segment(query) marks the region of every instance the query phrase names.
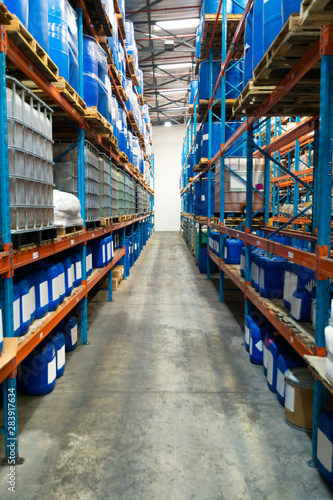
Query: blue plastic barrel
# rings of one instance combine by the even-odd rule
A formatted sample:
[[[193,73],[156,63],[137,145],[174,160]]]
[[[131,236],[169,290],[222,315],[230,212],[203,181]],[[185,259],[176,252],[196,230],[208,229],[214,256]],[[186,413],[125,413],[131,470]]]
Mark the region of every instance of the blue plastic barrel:
[[[84,100],[88,106],[98,106],[99,85],[98,84],[98,45],[95,39],[87,35],[83,35],[83,65],[84,87]]]
[[[202,129],[197,132],[195,141],[194,150],[195,156],[194,161],[194,165],[196,165],[200,160],[202,156],[201,155],[201,151],[202,133]]]
[[[203,10],[205,14],[213,14],[217,13],[218,8],[219,4],[219,0],[205,0],[203,7]],[[232,0],[227,0],[227,14],[232,14],[233,12],[233,4]],[[243,3],[241,2],[245,0],[242,0],[238,3]],[[223,10],[221,9],[220,13]]]
[[[14,283],[13,286],[13,310],[14,336],[16,337],[20,336],[20,326],[21,322],[20,311],[20,291],[18,286]]]
[[[246,22],[244,40],[244,68],[243,87],[245,87],[250,79],[253,78],[253,8],[248,13],[246,18]]]
[[[78,39],[77,18],[76,14],[73,8],[67,2],[67,14],[68,30],[69,52],[69,82],[72,87],[78,92],[79,88],[79,72],[78,49]]]
[[[100,239],[91,243],[92,251],[92,258],[93,268],[101,268],[105,266],[106,262],[106,254],[105,239]]]
[[[259,289],[261,296],[267,298],[278,299],[282,298],[283,294],[283,279],[286,261],[280,257],[276,257],[270,258],[266,255],[261,257],[259,264],[260,269],[259,276]]]
[[[32,324],[35,319],[36,305],[35,282],[33,273],[26,273],[24,278],[28,281],[29,285],[29,304],[30,310],[31,322]]]
[[[230,148],[228,153],[227,154],[228,157],[243,157],[245,156],[246,146],[246,141],[243,141],[244,136],[241,136],[240,138],[236,140]],[[225,137],[226,141],[232,136],[234,132],[238,129],[241,124],[241,120],[233,120],[235,121],[230,121],[226,122],[225,131]]]
[[[244,336],[244,343],[246,351],[249,352],[250,338],[250,332],[253,322],[254,324],[254,319],[250,316],[252,315],[246,315],[245,319]]]
[[[191,80],[190,87],[190,104],[193,104],[194,102],[194,98],[198,88],[198,79],[194,79],[196,80]]]
[[[70,295],[73,289],[74,273],[74,265],[72,261],[71,257],[66,257],[63,262],[65,274],[65,295],[68,296]]]
[[[282,15],[283,25],[284,25],[292,13],[296,13],[299,14],[302,1],[303,0],[282,0]]]
[[[126,248],[125,263],[125,270],[126,276],[129,276],[130,274],[131,260],[132,247],[132,243],[131,238],[126,238],[126,242],[125,244]]]
[[[127,50],[127,54],[134,55],[135,44],[134,33],[134,26],[133,22],[129,20],[125,20],[125,26],[126,36],[125,45]]]
[[[233,9],[232,12],[234,14],[243,14],[244,11],[247,4],[247,0],[237,0],[237,4],[234,2],[232,2]]]
[[[282,4],[281,0],[267,0],[264,2],[263,15],[264,37],[264,54],[268,50],[271,45],[282,28],[283,24],[282,19]]]
[[[278,358],[277,365],[277,381],[276,385],[277,393],[277,398],[280,403],[284,406],[285,402],[285,391],[286,387],[285,376],[285,372],[290,369],[303,366],[305,363],[301,358],[293,353],[288,352],[283,350]]]
[[[208,216],[208,178],[202,178],[194,184],[194,214],[197,215]],[[211,204],[210,211],[213,215],[215,208],[215,179],[212,178],[211,185]]]
[[[58,274],[59,299],[59,303],[61,304],[63,301],[66,295],[65,280],[65,270],[64,265],[62,262],[58,262],[57,264],[59,276]]]
[[[263,365],[263,341],[266,331],[264,326],[260,326],[253,321],[251,325],[250,331],[249,350],[249,356],[251,364]]]
[[[310,320],[311,306],[311,297],[309,292],[304,288],[297,288],[297,290],[293,293],[291,301],[291,312],[290,310],[291,317],[297,321],[306,322]]]
[[[92,261],[92,250],[90,246],[87,246],[86,253],[86,271],[87,277],[90,276],[91,273],[93,268]]]
[[[19,289],[20,303],[20,331],[19,335],[21,336],[25,334],[29,328],[31,324],[31,320],[30,293],[30,287],[29,283],[26,279],[20,278],[15,283]]]
[[[28,0],[4,0],[4,3],[12,14],[16,15],[25,27],[28,28],[28,24],[29,10]]]
[[[221,142],[221,121],[216,121],[212,122],[212,131],[210,136],[209,131],[209,121],[204,122],[202,129],[201,142],[201,157],[210,159],[219,151]],[[211,155],[209,155],[209,139],[211,136]]]
[[[333,415],[333,411],[327,411],[320,414],[318,421],[317,446],[317,464],[319,472],[321,473],[328,483],[333,484]]]
[[[28,29],[31,34],[46,52],[50,51],[49,50],[48,23],[48,2],[44,0],[29,0],[29,8]]]
[[[209,74],[209,60],[204,60],[200,62],[198,76],[198,100],[206,99],[210,99],[211,93],[210,89]],[[213,90],[221,70],[221,61],[214,60],[212,63],[213,75],[213,79],[212,77],[213,82],[212,86]],[[215,95],[215,99],[221,98],[221,83]]]
[[[58,66],[60,76],[64,77],[68,82],[69,78],[69,51],[68,38],[67,15],[66,0],[52,0],[48,2],[48,22],[49,44],[49,54],[54,63]]]
[[[240,266],[240,272],[242,277],[245,277],[246,261],[245,247],[244,245],[241,249]]]
[[[108,79],[108,70],[107,55],[103,49],[98,44],[96,48],[97,49],[98,65],[98,110],[104,117],[108,119],[109,101],[109,96],[108,87],[106,86],[106,82]]]
[[[227,264],[240,264],[241,252],[241,250],[244,245],[242,241],[237,239],[229,238],[230,239],[225,239],[224,244],[224,262]]]
[[[35,315],[36,319],[43,318],[47,314],[48,310],[49,299],[48,292],[48,276],[46,271],[43,266],[38,266],[35,270],[34,274],[34,278],[36,299],[36,313]]]
[[[74,279],[73,286],[74,288],[80,286],[82,283],[82,268],[81,257],[79,252],[78,252],[73,255],[72,256],[72,261],[74,264]]]
[[[228,66],[226,73],[226,99],[236,99],[239,95],[243,88],[244,68],[244,61],[242,60],[236,61],[238,60],[231,60]],[[220,66],[219,70],[222,68]]]
[[[57,378],[61,377],[64,373],[65,369],[65,338],[63,333],[59,332],[50,335],[50,341],[53,345],[55,349],[56,353],[56,378]]]
[[[49,393],[54,389],[56,382],[56,352],[53,343],[49,342],[45,345],[43,345],[36,349],[23,360],[20,365],[19,376],[19,388],[24,392],[31,395],[43,395]]]
[[[64,334],[65,340],[65,351],[67,352],[72,351],[76,348],[77,344],[78,334],[78,329],[77,320],[75,316],[71,316],[63,321],[59,326],[62,330]]]
[[[207,273],[207,246],[199,246],[198,259],[198,266],[200,273],[205,274]],[[218,272],[218,267],[212,259],[209,259],[209,265],[211,274],[212,273]]]
[[[276,383],[277,385],[277,367],[278,357],[285,347],[283,340],[278,336],[273,336],[273,338],[269,339],[267,350],[267,384],[271,391],[275,393],[277,392]]]
[[[263,23],[263,0],[255,0],[253,10],[253,28],[252,33],[253,37],[252,41],[253,51],[252,49],[253,57],[253,69],[254,71],[261,60],[264,54],[263,43],[264,30]]]
[[[48,282],[49,304],[49,311],[54,311],[57,307],[58,306],[60,301],[59,292],[59,286],[58,277],[59,273],[57,265],[47,265],[46,268],[48,276]]]

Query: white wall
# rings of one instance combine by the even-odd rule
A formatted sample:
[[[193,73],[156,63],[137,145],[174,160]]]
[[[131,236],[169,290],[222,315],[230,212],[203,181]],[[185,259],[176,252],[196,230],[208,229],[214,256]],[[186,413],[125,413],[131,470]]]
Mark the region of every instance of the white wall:
[[[181,157],[183,140],[185,132],[185,127],[176,125],[171,127],[159,126],[153,127],[153,148],[155,159],[155,215],[156,231],[178,231],[180,226],[180,201],[179,182],[181,170]]]

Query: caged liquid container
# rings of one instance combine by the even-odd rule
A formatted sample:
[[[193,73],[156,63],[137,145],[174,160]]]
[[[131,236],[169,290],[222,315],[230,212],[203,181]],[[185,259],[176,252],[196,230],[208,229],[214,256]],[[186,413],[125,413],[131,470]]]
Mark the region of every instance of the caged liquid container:
[[[103,154],[99,156],[99,217],[111,217],[112,213],[111,204],[111,161],[108,156]]]
[[[54,228],[53,221],[53,190],[52,111],[48,106],[14,78],[7,76],[6,81],[7,118],[8,128],[8,150],[11,220],[11,232],[25,232],[30,230]]]
[[[112,165],[111,168],[111,176],[112,196],[112,217],[117,217],[118,215],[118,170],[116,166]]]
[[[78,148],[74,142],[64,141],[57,141],[54,145],[53,152],[55,164],[54,165],[54,182],[56,189],[70,193],[78,197]],[[89,142],[85,140],[85,151],[84,155],[85,161],[85,202],[86,220],[97,220],[99,217],[99,151]]]

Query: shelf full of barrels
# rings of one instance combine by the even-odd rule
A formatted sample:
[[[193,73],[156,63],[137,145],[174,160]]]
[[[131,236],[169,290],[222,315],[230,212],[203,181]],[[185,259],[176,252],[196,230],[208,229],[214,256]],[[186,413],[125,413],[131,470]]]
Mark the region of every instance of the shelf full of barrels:
[[[1,289],[0,318],[0,382],[4,395],[4,414],[5,461],[22,462],[18,448],[18,426],[11,423],[17,418],[17,393],[47,394],[55,388],[57,378],[65,373],[66,352],[73,350],[78,343],[87,344],[88,301],[98,290],[105,289],[110,302],[123,279],[127,278],[154,230],[154,159],[152,147],[152,134],[148,106],[144,105],[142,72],[139,68],[133,24],[125,19],[124,2],[93,0],[74,2],[62,0],[52,2],[23,0],[17,1],[8,0],[0,4],[0,110],[3,126],[0,133],[1,168],[0,179],[0,285]]]
[[[206,29],[201,35],[201,44],[210,49],[198,66],[198,81],[193,81],[186,135],[183,143],[181,183],[182,204],[181,223],[183,234],[198,261],[199,268],[209,276],[218,271],[220,280],[220,300],[224,302],[224,280],[229,279],[241,290],[245,299],[244,341],[251,363],[263,365],[269,389],[277,393],[277,400],[285,406],[286,421],[295,427],[312,431],[312,465],[316,465],[327,480],[333,483],[331,451],[333,447],[333,415],[329,411],[333,389],[332,366],[332,289],[333,263],[331,249],[332,227],[332,176],[331,145],[333,125],[330,115],[332,88],[332,2],[305,1],[301,2],[262,2],[255,0],[247,3],[235,30],[228,30],[232,14],[229,3],[217,2],[215,14],[210,13],[211,28],[207,30],[207,15],[201,15]],[[236,89],[237,83],[227,69],[236,67],[239,48],[243,40],[243,80],[239,94],[233,103],[228,102],[228,89]],[[215,41],[222,44],[218,70],[214,73]],[[227,135],[228,121],[237,122],[232,133]],[[211,93],[203,102],[200,98],[204,89],[207,96],[207,84]],[[213,110],[219,97],[220,117]],[[204,73],[210,73],[211,81],[207,83]],[[206,72],[199,73],[202,65],[206,65]]]

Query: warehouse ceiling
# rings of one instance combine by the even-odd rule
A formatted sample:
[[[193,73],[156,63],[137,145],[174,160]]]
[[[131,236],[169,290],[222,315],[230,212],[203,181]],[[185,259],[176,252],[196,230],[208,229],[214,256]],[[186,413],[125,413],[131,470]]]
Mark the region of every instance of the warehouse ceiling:
[[[189,92],[190,82],[194,73],[196,28],[195,24],[199,19],[201,4],[201,0],[146,0],[142,1],[132,0],[126,0],[126,18],[134,23],[135,34],[139,55],[139,65],[143,72],[144,84],[144,100],[149,105],[151,118],[154,125],[161,125],[167,122],[183,124],[186,120],[189,101]],[[171,27],[163,25],[163,29],[158,29],[156,24],[167,21],[172,21]],[[174,21],[179,21],[179,26],[174,26]]]

